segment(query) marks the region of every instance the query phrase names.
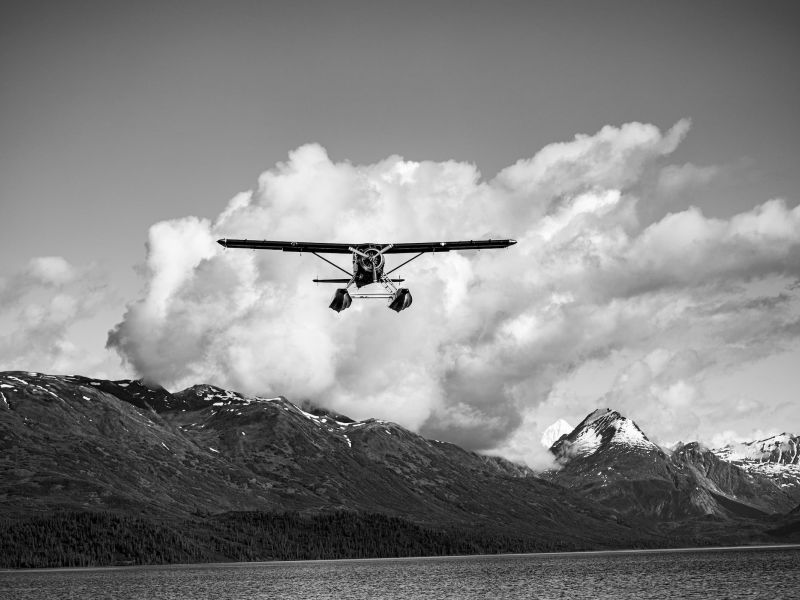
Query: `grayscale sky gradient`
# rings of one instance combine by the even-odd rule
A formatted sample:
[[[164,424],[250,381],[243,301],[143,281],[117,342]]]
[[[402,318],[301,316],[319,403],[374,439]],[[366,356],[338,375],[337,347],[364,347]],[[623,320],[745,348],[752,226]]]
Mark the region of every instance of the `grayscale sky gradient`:
[[[215,2],[11,1],[0,7],[0,332],[0,367],[115,377],[149,375],[171,386],[204,380],[254,393],[271,391],[348,410],[355,416],[387,417],[430,435],[536,462],[529,447],[552,421],[561,416],[574,424],[597,405],[618,407],[663,443],[697,435],[708,442],[800,427],[796,419],[800,324],[796,228],[800,172],[798,2]],[[330,290],[312,285],[308,276],[326,275],[325,265],[274,254],[236,264],[208,256],[202,241],[226,224],[267,239],[277,232],[300,239],[440,236],[450,240],[491,233],[528,240],[528,249],[406,269],[416,304],[399,318],[411,333],[430,331],[430,346],[421,351],[397,329],[398,316],[375,303],[338,316],[326,308]],[[219,318],[234,305],[215,303],[214,285],[232,285],[225,269],[254,269],[248,294],[279,293],[286,311],[262,298],[224,329]],[[620,273],[594,270],[582,256],[581,284],[537,277],[576,243],[592,243],[602,269],[613,263]],[[186,344],[227,344],[227,360],[186,353],[168,342],[190,299],[198,335]],[[569,221],[571,244],[543,232],[544,219],[573,218],[582,193],[591,193],[592,221]],[[643,323],[665,318],[666,293],[688,312],[670,325],[635,336],[636,323],[619,324],[641,309]],[[398,349],[387,353],[380,372],[399,381],[392,391],[371,380],[358,354],[378,355],[393,335]],[[466,315],[448,277],[481,295],[490,282],[504,294]],[[544,343],[544,291],[553,295],[566,324]],[[233,333],[260,323],[285,341],[275,347]],[[412,194],[431,199],[430,222],[416,222],[422,208],[398,191],[413,179]],[[297,372],[271,371],[263,348],[292,357]],[[631,270],[636,253],[660,248],[652,274]],[[599,323],[589,312],[615,323],[582,338],[566,331]],[[480,398],[472,396],[477,362],[490,371]],[[144,359],[154,338],[167,358],[158,369]],[[237,193],[250,191],[250,204],[220,216]],[[680,227],[708,232],[702,250]],[[665,231],[675,247],[659,246],[647,231]],[[697,208],[703,221],[667,218]],[[570,158],[580,133],[591,149]],[[504,263],[515,266],[504,280],[491,279]],[[518,341],[516,354],[500,342],[505,334]],[[165,319],[152,321],[156,294]],[[398,172],[411,179],[381,189]],[[783,203],[772,211],[757,208],[775,198]],[[621,304],[623,315],[611,320],[608,311]],[[363,204],[366,188],[381,201]],[[170,252],[164,236],[184,244]],[[612,278],[625,293],[605,290]],[[535,240],[551,239],[534,254]],[[467,345],[474,354],[454,358]]]

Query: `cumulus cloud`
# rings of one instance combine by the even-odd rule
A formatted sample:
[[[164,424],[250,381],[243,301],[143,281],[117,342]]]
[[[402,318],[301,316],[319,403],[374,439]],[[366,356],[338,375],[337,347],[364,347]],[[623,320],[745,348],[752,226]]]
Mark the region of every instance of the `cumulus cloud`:
[[[631,187],[655,158],[671,154],[686,135],[692,123],[687,119],[682,119],[664,134],[654,125],[635,122],[626,124],[620,127],[606,126],[594,135],[576,135],[573,141],[548,145],[531,158],[521,160],[500,172],[496,181],[527,201],[531,194],[551,199],[573,194],[591,188],[620,189]]]
[[[707,186],[723,174],[726,170],[718,166],[698,166],[691,163],[686,163],[682,165],[669,165],[663,168],[658,175],[657,186],[660,193],[670,196],[675,196],[698,187]]]
[[[616,408],[634,419],[662,445],[669,446],[680,439],[697,439],[699,418],[693,409],[702,394],[702,375],[713,359],[698,354],[694,349],[669,350],[664,348],[656,348],[623,369],[616,378],[610,391],[605,394],[601,403]]]
[[[0,340],[0,370],[35,370],[60,373],[92,371],[103,359],[99,355],[95,356],[89,349],[75,341],[74,327],[93,319],[113,297],[104,274],[95,264],[75,266],[62,257],[35,257],[15,273],[0,280],[0,323],[4,333]]]
[[[145,294],[129,305],[122,321],[110,333],[108,342],[138,373],[173,388],[205,381],[250,393],[283,395],[330,407],[357,418],[376,416],[390,419],[428,435],[478,449],[506,448],[511,457],[540,462],[525,440],[535,445],[550,422],[539,409],[552,403],[555,386],[582,365],[625,350],[634,359],[605,398],[599,389],[596,399],[634,407],[633,399],[677,413],[701,395],[704,370],[743,358],[735,349],[798,323],[796,290],[785,291],[787,299],[769,320],[757,302],[769,300],[752,285],[777,276],[793,282],[800,274],[800,210],[775,199],[728,219],[710,219],[694,208],[670,214],[644,228],[639,221],[638,184],[645,173],[660,169],[689,130],[685,119],[664,133],[651,124],[631,123],[549,146],[484,181],[473,165],[456,162],[413,162],[394,156],[367,166],[333,161],[319,144],[306,144],[260,176],[256,189],[233,198],[214,221],[188,217],[154,225],[149,232]],[[421,241],[512,237],[520,242],[508,250],[428,255],[401,269],[416,300],[410,309],[398,315],[376,302],[359,301],[340,315],[326,308],[333,290],[310,283],[312,277],[339,275],[313,256],[223,249],[214,243],[222,237],[337,242]],[[743,287],[753,292],[750,306],[735,305]]]

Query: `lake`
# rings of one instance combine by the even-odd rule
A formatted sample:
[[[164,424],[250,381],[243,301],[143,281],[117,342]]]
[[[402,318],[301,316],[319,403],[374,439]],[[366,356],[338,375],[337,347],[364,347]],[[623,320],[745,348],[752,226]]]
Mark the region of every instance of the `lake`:
[[[0,598],[7,600],[82,599],[136,599],[159,600],[198,599],[362,599],[385,598],[409,599],[570,598],[624,599],[723,598],[730,599],[795,597],[800,589],[800,546],[776,548],[573,553],[391,559],[250,563],[14,571],[0,571]]]

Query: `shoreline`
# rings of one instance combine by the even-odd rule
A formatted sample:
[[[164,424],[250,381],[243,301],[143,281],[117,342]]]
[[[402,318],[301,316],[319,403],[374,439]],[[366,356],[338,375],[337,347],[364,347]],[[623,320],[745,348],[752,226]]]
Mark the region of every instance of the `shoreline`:
[[[739,546],[718,546],[666,548],[569,551],[555,552],[445,555],[400,557],[349,558],[333,559],[252,561],[248,562],[235,562],[181,563],[130,565],[119,565],[76,567],[56,567],[9,569],[0,569],[0,575],[8,573],[36,573],[59,572],[106,571],[163,568],[176,568],[183,569],[217,567],[228,567],[239,568],[251,566],[277,566],[291,564],[339,563],[377,561],[407,561],[448,559],[452,560],[463,559],[483,559],[503,557],[510,558],[537,557],[545,558],[550,557],[642,554],[668,553],[710,552],[761,550],[800,550],[800,542],[790,544],[763,544]]]

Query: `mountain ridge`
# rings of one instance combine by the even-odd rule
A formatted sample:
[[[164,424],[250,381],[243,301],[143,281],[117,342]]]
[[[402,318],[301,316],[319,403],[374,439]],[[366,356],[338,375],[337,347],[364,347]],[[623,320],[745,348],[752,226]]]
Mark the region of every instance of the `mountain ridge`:
[[[596,411],[553,445],[562,449],[562,470],[544,475],[499,457],[482,456],[446,442],[426,439],[394,423],[376,419],[360,421],[309,404],[297,406],[283,397],[248,396],[209,385],[195,385],[175,393],[134,380],[107,380],[16,371],[0,373],[0,516],[13,523],[60,514],[112,513],[129,525],[100,516],[99,521],[153,529],[154,519],[173,532],[177,522],[197,533],[190,545],[203,549],[234,527],[242,535],[237,515],[261,515],[270,520],[287,511],[306,516],[288,518],[298,528],[315,515],[377,515],[399,520],[397,526],[419,537],[451,541],[435,547],[460,547],[454,539],[473,540],[466,547],[511,551],[548,548],[586,549],[764,542],[774,539],[768,528],[795,536],[793,516],[782,522],[772,505],[750,501],[748,482],[736,471],[726,481],[721,464],[691,448],[676,458],[655,446],[637,426],[612,410]],[[268,556],[231,550],[226,556]],[[156,534],[165,539],[178,539],[172,533]],[[196,556],[217,556],[204,549]],[[689,483],[703,489],[694,493]],[[412,547],[434,547],[413,542]]]
[[[797,498],[764,476],[751,473],[721,458],[697,442],[679,445],[667,452],[650,441],[636,423],[609,408],[592,411],[570,434],[564,435],[550,447],[561,469],[547,473],[550,480],[580,492],[625,514],[645,514],[658,519],[677,519],[710,515],[718,518],[755,517],[784,514],[796,506]]]
[[[250,397],[208,386],[188,388],[169,397],[166,391],[147,392],[128,382],[107,382],[72,376],[54,376],[17,372],[0,374],[0,385],[7,385],[9,409],[0,414],[0,464],[7,475],[0,484],[0,512],[25,515],[56,510],[110,510],[126,513],[149,513],[173,517],[232,511],[282,511],[319,512],[345,510],[401,517],[423,526],[447,526],[526,534],[600,544],[610,535],[624,540],[632,536],[615,515],[532,475],[532,471],[499,458],[483,457],[445,442],[429,441],[393,423],[371,419],[357,422],[306,411],[283,399]],[[581,525],[568,531],[561,527],[565,521]]]

